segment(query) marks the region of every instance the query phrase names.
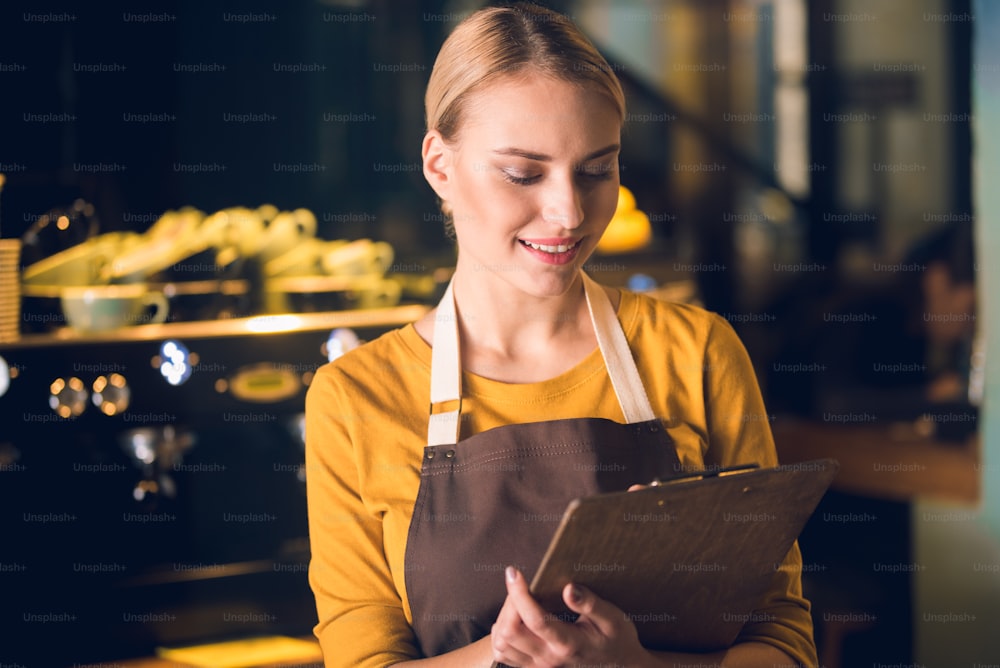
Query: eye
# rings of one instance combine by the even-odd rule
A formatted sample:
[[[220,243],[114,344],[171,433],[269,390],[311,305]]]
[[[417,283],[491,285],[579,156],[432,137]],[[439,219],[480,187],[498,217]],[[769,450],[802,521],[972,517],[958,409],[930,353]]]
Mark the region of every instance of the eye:
[[[601,165],[584,166],[576,171],[580,176],[588,180],[595,181],[604,181],[612,178],[616,171],[616,164],[599,164]]]
[[[515,185],[526,186],[536,183],[541,177],[542,175],[524,176],[512,171],[505,170],[501,170],[504,180]]]

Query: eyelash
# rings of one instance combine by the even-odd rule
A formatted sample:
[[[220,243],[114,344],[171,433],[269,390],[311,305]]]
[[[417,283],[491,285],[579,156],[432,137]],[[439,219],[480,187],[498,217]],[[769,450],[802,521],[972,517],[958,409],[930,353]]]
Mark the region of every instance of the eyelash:
[[[519,177],[502,170],[504,180],[512,184],[522,186],[528,186],[537,182],[541,177],[541,175],[526,177]],[[613,170],[609,169],[594,173],[586,172],[578,172],[578,175],[590,181],[604,181],[612,178]]]
[[[506,172],[502,172],[504,180],[514,185],[525,186],[531,185],[539,180],[541,177],[537,175],[529,177],[518,177]]]

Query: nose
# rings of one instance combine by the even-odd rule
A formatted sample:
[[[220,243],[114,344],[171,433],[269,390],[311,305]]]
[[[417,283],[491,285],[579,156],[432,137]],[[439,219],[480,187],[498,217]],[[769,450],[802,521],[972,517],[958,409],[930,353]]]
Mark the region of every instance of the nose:
[[[584,213],[582,202],[582,194],[579,187],[571,176],[566,177],[549,179],[543,197],[542,219],[546,221],[556,224],[566,229],[575,229],[583,223]]]

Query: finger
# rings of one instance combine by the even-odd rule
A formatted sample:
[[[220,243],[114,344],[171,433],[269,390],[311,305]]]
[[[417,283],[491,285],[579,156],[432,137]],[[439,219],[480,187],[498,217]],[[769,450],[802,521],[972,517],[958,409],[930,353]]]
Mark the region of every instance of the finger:
[[[525,627],[516,606],[509,595],[504,602],[491,631],[492,646],[494,650],[494,659],[512,666],[530,665],[532,658],[540,654],[544,646],[544,642]]]
[[[516,609],[521,621],[527,629],[546,643],[564,645],[568,642],[568,625],[560,621],[553,615],[544,610],[531,595],[526,581],[521,573],[515,567],[508,567],[506,571],[506,578],[508,597]]]
[[[608,601],[597,596],[587,588],[573,584],[567,584],[563,591],[563,598],[569,608],[580,615],[579,624],[580,620],[587,620],[594,625],[602,635],[610,637],[614,636],[623,624],[631,624],[623,611]]]
[[[631,492],[645,489],[649,486],[647,485],[638,484],[634,484],[629,487],[627,491]]]
[[[494,661],[509,666],[522,666],[531,665],[533,655],[530,651],[525,651],[511,643],[505,636],[503,631],[499,629],[498,625],[494,625],[491,635],[492,652]]]
[[[518,614],[517,609],[509,595],[505,600],[497,617],[495,625],[513,628],[522,624]]]

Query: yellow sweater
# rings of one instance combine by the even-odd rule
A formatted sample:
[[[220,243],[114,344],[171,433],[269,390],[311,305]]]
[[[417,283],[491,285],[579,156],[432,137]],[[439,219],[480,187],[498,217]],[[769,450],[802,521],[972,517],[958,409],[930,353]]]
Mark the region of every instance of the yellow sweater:
[[[405,591],[404,554],[427,434],[431,349],[411,325],[390,332],[319,369],[306,400],[306,468],[312,557],[309,574],[320,620],[315,629],[328,666],[375,667],[419,657],[409,623],[413,617]],[[765,467],[778,464],[770,428],[751,363],[735,332],[723,318],[692,306],[672,304],[624,291],[617,311],[655,414],[664,420],[684,468],[756,462]],[[598,416],[623,423],[624,419],[598,349],[576,367],[548,381],[525,384],[502,383],[467,373],[463,374],[462,438],[503,424]],[[776,574],[766,602],[751,617],[737,641],[765,641],[782,649],[807,666],[817,665],[808,602],[801,596],[801,555],[795,545]]]

